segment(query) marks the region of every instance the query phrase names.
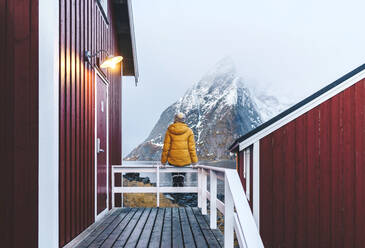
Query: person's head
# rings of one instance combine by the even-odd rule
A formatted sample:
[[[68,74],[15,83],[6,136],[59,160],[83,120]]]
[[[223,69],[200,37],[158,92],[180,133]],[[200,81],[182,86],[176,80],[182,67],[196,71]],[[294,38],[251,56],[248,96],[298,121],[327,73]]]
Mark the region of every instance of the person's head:
[[[180,112],[176,114],[174,118],[174,121],[175,123],[178,122],[184,123],[185,121],[185,115],[182,113]]]

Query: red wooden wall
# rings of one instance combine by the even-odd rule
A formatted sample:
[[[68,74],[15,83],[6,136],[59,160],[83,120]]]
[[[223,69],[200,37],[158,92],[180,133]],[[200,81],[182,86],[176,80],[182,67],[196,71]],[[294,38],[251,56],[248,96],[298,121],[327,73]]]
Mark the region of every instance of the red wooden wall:
[[[260,229],[265,247],[365,247],[365,114],[365,79],[354,85],[262,139],[260,143]]]
[[[0,206],[0,227],[1,247],[38,247],[38,114],[38,0],[25,0],[21,1],[5,0],[0,0],[0,48],[1,52],[0,61],[0,135],[1,139],[0,152],[1,161],[0,186],[1,201]]]
[[[101,49],[106,49],[112,54],[118,54],[113,19],[111,15],[112,11],[109,8],[109,28],[104,20],[95,0],[60,0],[60,160],[59,177],[60,181],[59,210],[59,232],[60,246],[66,244],[94,222],[94,187],[95,133],[94,115],[95,95],[95,80],[94,69],[88,64],[83,62],[83,54],[85,50],[89,50],[93,53]],[[109,147],[110,151],[110,164],[120,164],[121,148],[121,67],[110,71],[104,71],[110,83],[109,91],[110,141]],[[104,60],[106,55],[102,54],[99,59]]]

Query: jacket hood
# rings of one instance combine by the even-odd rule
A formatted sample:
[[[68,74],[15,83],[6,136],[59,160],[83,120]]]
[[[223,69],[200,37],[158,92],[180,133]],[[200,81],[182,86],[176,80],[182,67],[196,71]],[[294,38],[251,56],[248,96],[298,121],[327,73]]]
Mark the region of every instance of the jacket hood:
[[[175,123],[170,125],[168,129],[172,134],[179,135],[183,134],[189,130],[189,127],[184,123],[177,122]]]

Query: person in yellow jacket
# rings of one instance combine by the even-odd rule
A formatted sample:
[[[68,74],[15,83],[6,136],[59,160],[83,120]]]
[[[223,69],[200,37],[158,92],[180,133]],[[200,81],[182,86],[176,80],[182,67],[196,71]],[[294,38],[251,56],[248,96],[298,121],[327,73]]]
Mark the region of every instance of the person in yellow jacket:
[[[163,149],[161,157],[161,162],[164,166],[167,162],[171,165],[176,166],[186,166],[191,164],[196,165],[198,162],[198,158],[196,154],[196,149],[193,131],[185,123],[185,115],[181,113],[176,114],[174,119],[174,123],[169,126],[166,132],[165,136]],[[173,173],[173,186],[183,186],[184,179],[185,173]]]

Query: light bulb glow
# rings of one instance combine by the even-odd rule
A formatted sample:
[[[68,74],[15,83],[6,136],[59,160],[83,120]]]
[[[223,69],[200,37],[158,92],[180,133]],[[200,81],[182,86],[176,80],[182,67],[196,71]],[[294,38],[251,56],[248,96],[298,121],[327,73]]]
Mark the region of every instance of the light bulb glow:
[[[107,60],[106,58],[105,60],[100,66],[100,68],[113,68],[113,70],[116,66],[116,64],[117,64],[123,60],[123,57],[121,56],[116,56],[110,55],[112,56],[108,56]]]

